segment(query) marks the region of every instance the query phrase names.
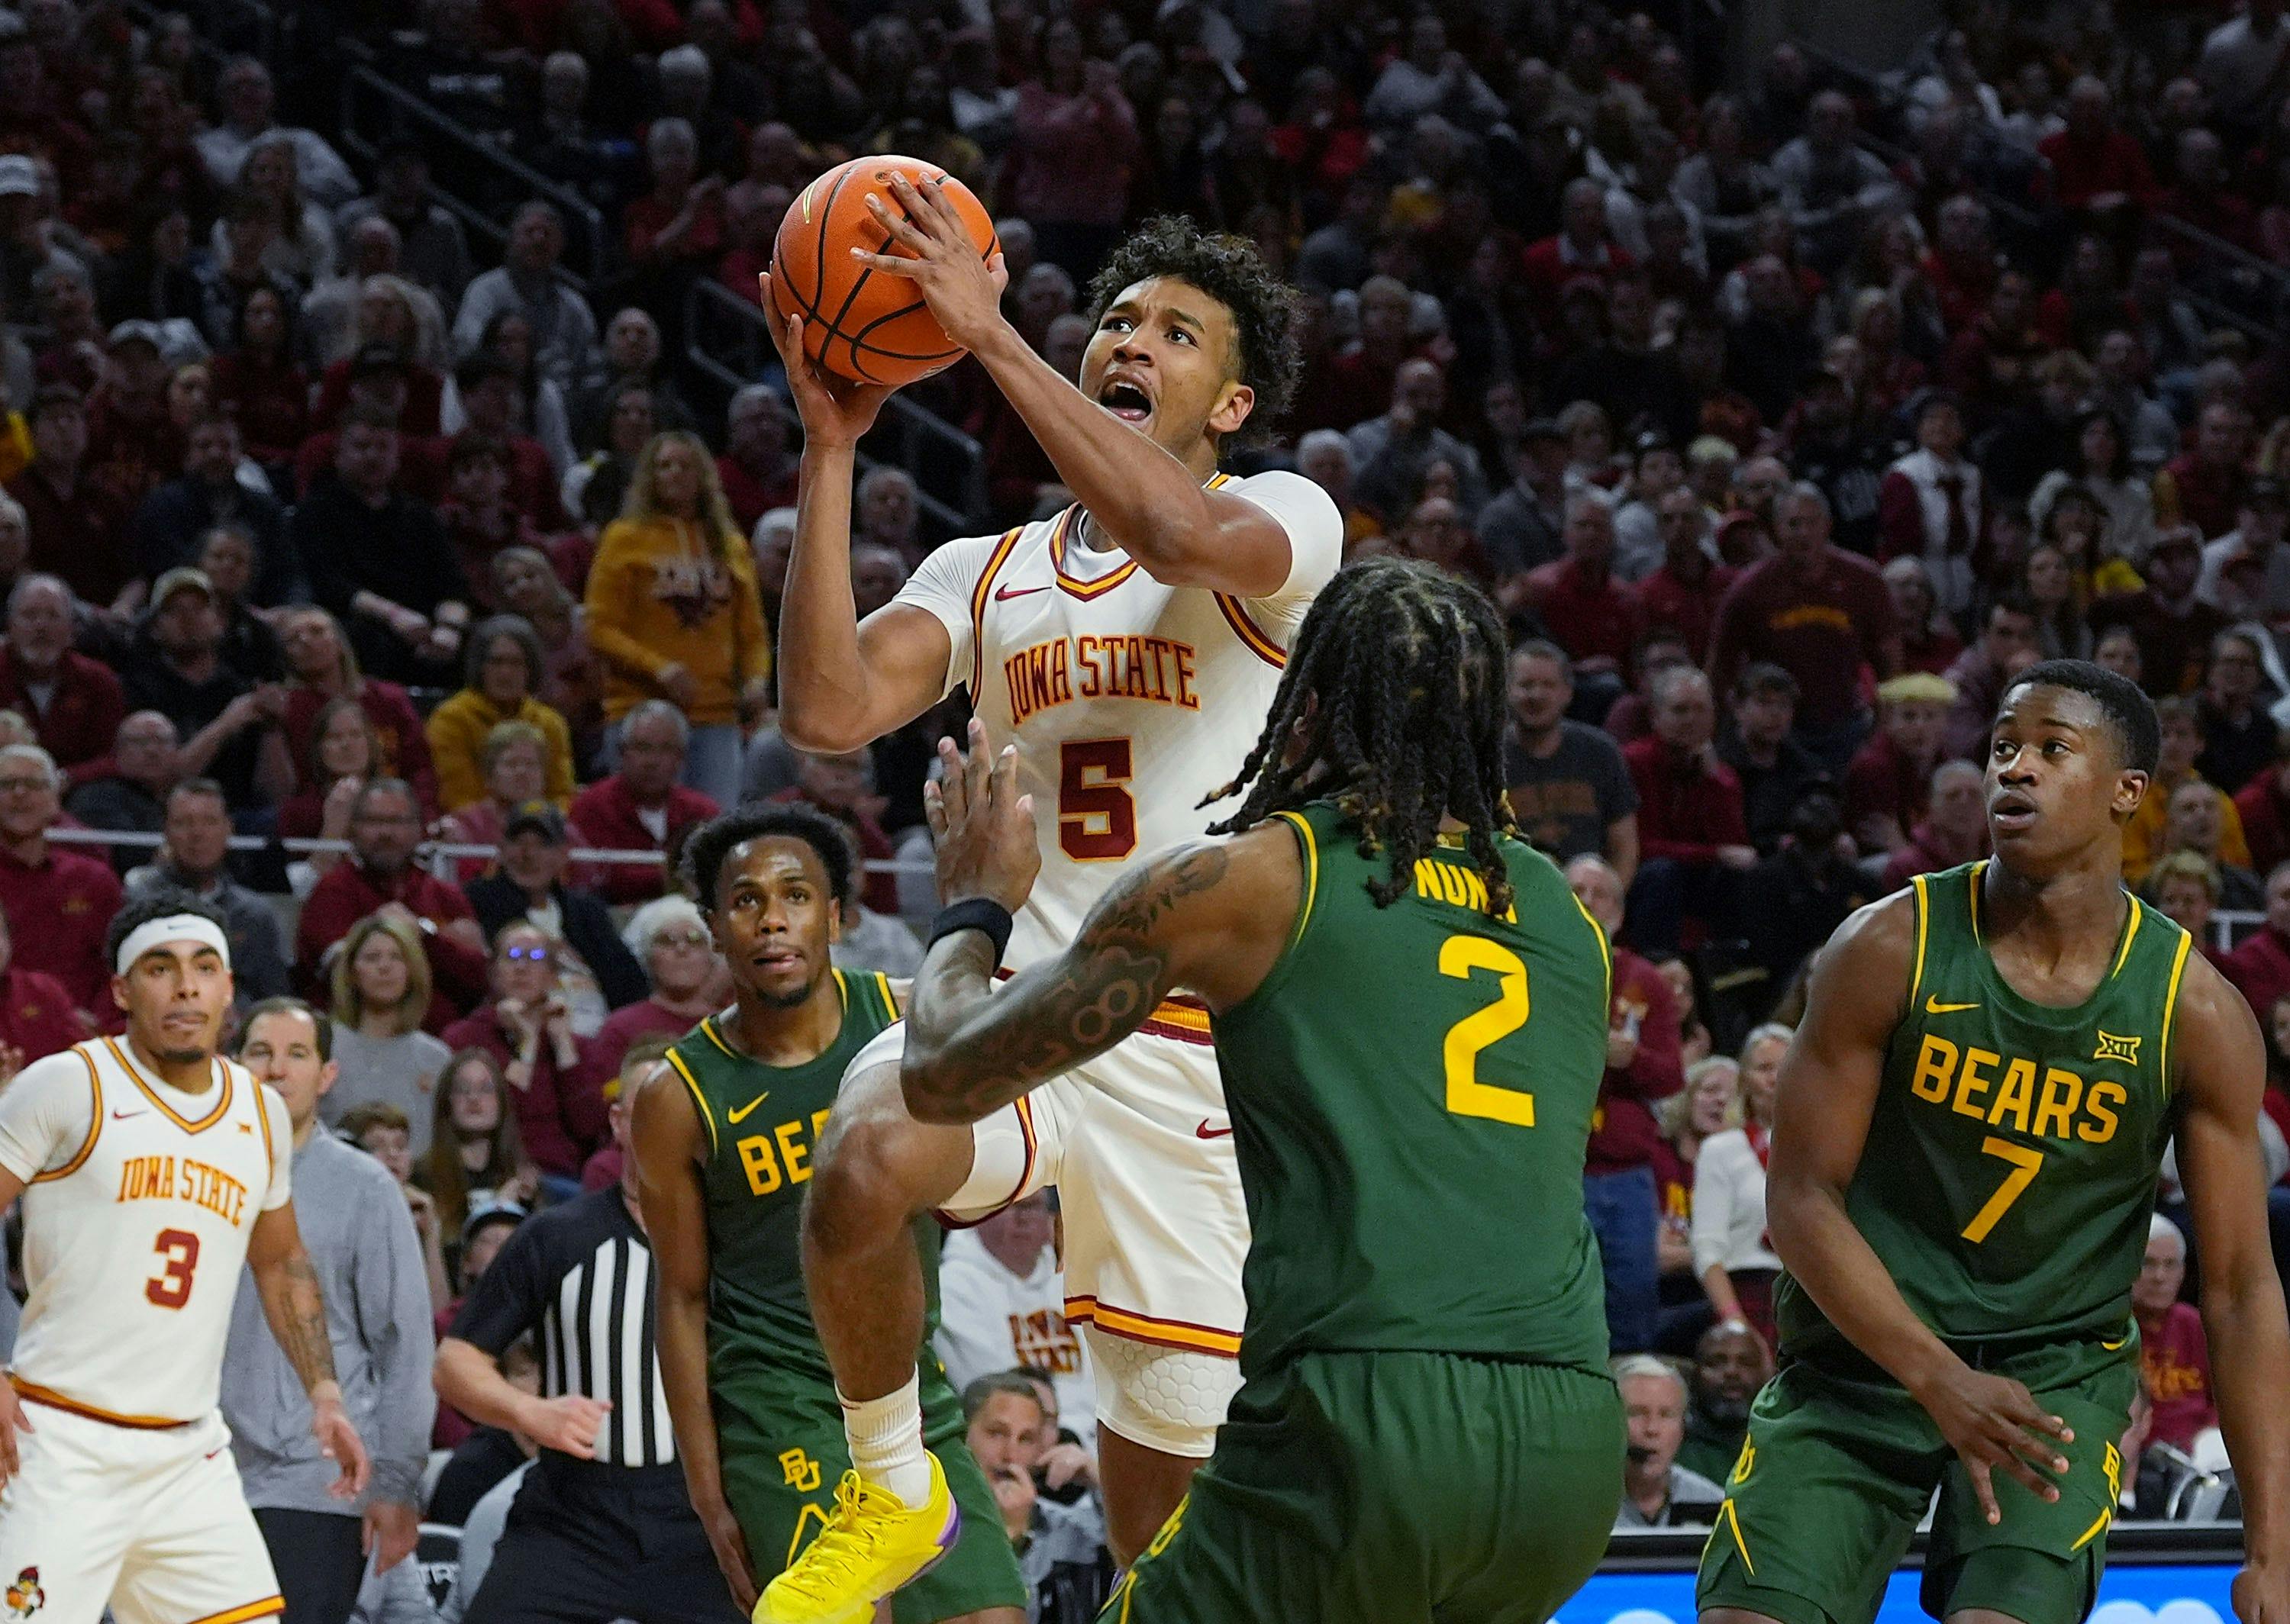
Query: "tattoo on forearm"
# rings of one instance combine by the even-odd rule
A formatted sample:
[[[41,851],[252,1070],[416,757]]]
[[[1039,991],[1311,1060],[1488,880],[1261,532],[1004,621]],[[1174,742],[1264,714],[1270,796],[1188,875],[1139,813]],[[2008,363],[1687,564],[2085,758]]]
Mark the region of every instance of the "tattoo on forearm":
[[[907,1078],[911,1088],[948,1114],[973,1121],[1018,1097],[1033,1085],[1101,1052],[1136,1030],[1173,988],[1169,955],[1153,937],[1153,929],[1180,901],[1215,886],[1229,866],[1223,845],[1198,845],[1144,864],[1104,896],[1065,954],[1018,977],[997,996],[990,994],[991,953],[982,937],[968,932],[942,947],[916,982],[909,1016],[911,1033]]]
[[[318,1276],[306,1252],[297,1252],[280,1266],[270,1316],[273,1332],[307,1390],[336,1378],[329,1332]]]

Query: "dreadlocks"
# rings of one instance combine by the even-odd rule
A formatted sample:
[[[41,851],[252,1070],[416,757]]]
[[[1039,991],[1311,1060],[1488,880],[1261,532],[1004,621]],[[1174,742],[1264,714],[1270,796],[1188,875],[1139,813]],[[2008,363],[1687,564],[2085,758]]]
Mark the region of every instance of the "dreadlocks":
[[[1232,783],[1208,798],[1212,802],[1245,792],[1240,809],[1209,832],[1234,833],[1313,799],[1330,799],[1359,830],[1360,856],[1389,852],[1389,876],[1367,887],[1378,906],[1389,906],[1410,888],[1416,861],[1435,845],[1445,817],[1466,825],[1466,844],[1487,888],[1489,913],[1501,916],[1512,903],[1512,887],[1495,836],[1517,832],[1504,795],[1501,752],[1506,639],[1500,616],[1483,593],[1419,563],[1377,556],[1342,569],[1316,600],[1296,636],[1264,730]]]

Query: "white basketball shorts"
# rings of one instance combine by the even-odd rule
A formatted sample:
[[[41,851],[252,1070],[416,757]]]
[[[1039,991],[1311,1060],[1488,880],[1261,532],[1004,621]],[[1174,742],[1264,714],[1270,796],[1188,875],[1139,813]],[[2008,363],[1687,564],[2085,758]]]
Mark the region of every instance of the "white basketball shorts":
[[[1099,1420],[1135,1443],[1169,1453],[1205,1459],[1239,1377],[1236,1362],[1245,1316],[1242,1274],[1250,1233],[1213,1048],[1207,1040],[1205,1014],[1165,1005],[1168,1018],[973,1125],[972,1174],[943,1210],[949,1223],[970,1226],[1043,1187],[1056,1186],[1062,1220],[1067,1319],[1087,1331],[1100,1377]],[[901,1022],[881,1032],[850,1063],[849,1075],[900,1058],[905,1035]]]
[[[166,1429],[124,1427],[39,1402],[25,1402],[31,1430],[18,1433],[20,1468],[0,1492],[0,1617],[33,1619],[39,1624],[99,1624],[108,1605],[120,1624],[238,1624],[278,1614],[284,1605],[266,1546],[244,1500],[221,1416]]]

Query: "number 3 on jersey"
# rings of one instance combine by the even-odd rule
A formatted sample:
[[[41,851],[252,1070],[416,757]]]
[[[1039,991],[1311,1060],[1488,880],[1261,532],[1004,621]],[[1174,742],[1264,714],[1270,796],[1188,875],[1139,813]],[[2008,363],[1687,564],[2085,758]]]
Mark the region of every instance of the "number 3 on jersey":
[[[162,1273],[148,1281],[145,1294],[149,1301],[166,1309],[181,1309],[188,1300],[200,1250],[200,1239],[195,1233],[170,1228],[157,1235],[154,1249],[166,1260]]]
[[[1482,1083],[1476,1077],[1478,1053],[1523,1027],[1530,1016],[1530,998],[1526,967],[1517,954],[1485,938],[1460,934],[1449,937],[1441,948],[1438,966],[1441,975],[1470,981],[1476,971],[1493,971],[1500,980],[1497,1000],[1454,1024],[1446,1034],[1444,1045],[1446,1108],[1452,1114],[1486,1118],[1530,1129],[1535,1125],[1533,1094]]]
[[[1133,776],[1133,742],[1126,737],[1067,740],[1061,746],[1058,815],[1060,849],[1076,861],[1116,861],[1133,853],[1138,843],[1135,804],[1126,786]]]

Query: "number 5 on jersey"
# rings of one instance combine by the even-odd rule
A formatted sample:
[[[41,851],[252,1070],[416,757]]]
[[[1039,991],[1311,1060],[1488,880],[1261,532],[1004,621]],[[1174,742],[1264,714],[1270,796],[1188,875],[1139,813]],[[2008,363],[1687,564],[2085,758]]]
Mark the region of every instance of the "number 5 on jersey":
[[[1138,839],[1135,802],[1126,786],[1133,775],[1132,740],[1118,737],[1066,740],[1061,747],[1058,809],[1059,848],[1076,861],[1109,861],[1126,858],[1136,849]]]
[[[1525,1025],[1531,1008],[1526,966],[1516,953],[1485,938],[1460,934],[1447,938],[1440,951],[1438,969],[1441,975],[1471,981],[1477,971],[1491,971],[1499,978],[1496,1000],[1453,1025],[1444,1042],[1446,1108],[1453,1115],[1486,1118],[1529,1129],[1535,1125],[1533,1093],[1479,1082],[1476,1074],[1478,1053]]]

